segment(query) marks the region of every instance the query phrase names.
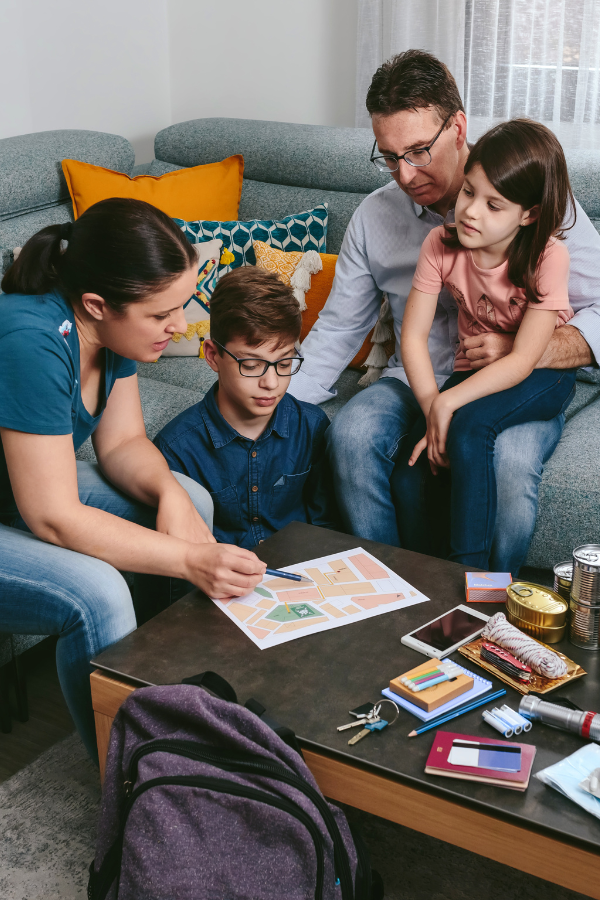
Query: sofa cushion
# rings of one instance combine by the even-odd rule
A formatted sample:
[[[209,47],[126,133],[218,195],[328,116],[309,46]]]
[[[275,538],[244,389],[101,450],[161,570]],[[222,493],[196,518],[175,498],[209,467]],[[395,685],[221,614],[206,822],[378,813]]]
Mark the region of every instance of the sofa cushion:
[[[185,388],[194,392],[196,401],[202,398],[216,380],[217,376],[208,365],[205,359],[201,359],[189,357],[167,358],[161,357],[156,363],[138,363],[138,374],[141,380],[150,380],[173,386]]]
[[[178,217],[174,219],[191,243],[195,243],[213,239],[222,239],[224,251],[229,251],[229,259],[220,266],[219,277],[233,268],[256,263],[253,247],[253,240],[260,240],[285,250],[299,250],[304,252],[311,249],[325,253],[328,217],[326,204],[322,204],[310,210],[286,216],[280,220],[220,221],[184,221]]]
[[[13,261],[13,250],[17,247],[22,247],[31,236],[48,225],[60,224],[73,221],[72,207],[70,201],[59,205],[39,210],[10,219],[0,220],[0,274],[3,274]]]
[[[68,190],[62,173],[60,164],[63,158],[70,157],[114,169],[128,174],[134,166],[134,151],[128,141],[120,136],[91,131],[61,130],[24,135],[0,140],[0,220],[22,215],[64,203],[68,198]]]
[[[547,568],[570,557],[574,548],[584,543],[597,540],[600,533],[600,467],[597,462],[600,457],[600,400],[596,400],[581,410],[568,421],[556,450],[546,465],[539,492],[539,504],[536,528],[526,561],[527,565]]]
[[[210,316],[209,303],[217,280],[222,241],[218,240],[212,240],[193,245],[198,255],[198,273],[195,293],[184,306],[184,312],[187,328],[185,333],[175,332],[160,356],[164,357],[203,357],[203,341],[209,332],[210,324]]]

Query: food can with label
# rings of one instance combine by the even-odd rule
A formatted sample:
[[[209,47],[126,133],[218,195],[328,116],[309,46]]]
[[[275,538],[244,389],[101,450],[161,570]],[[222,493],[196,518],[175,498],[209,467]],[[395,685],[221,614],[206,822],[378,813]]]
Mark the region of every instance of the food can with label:
[[[570,621],[570,640],[574,645],[585,649],[600,650],[600,544],[585,544],[573,550],[573,580],[571,590],[570,606],[571,610]]]
[[[553,568],[554,576],[554,591],[569,602],[571,589],[573,573],[573,562],[570,560],[558,564]]]
[[[569,606],[568,602],[556,592],[541,585],[522,581],[512,582],[507,589],[507,610],[513,616],[531,625],[543,628],[560,628],[566,624]]]

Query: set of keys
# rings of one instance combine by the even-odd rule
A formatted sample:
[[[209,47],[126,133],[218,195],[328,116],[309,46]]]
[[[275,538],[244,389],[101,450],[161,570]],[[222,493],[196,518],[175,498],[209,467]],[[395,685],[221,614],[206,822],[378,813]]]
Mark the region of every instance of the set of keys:
[[[393,724],[396,720],[399,714],[398,706],[392,700],[384,699],[377,704],[367,704],[349,712],[356,717],[356,721],[336,727],[339,732],[362,726],[362,730],[348,741],[348,745],[352,746],[374,731],[381,731],[389,725]],[[390,721],[383,718],[379,715],[383,703],[389,703],[394,707],[395,713],[394,718]]]

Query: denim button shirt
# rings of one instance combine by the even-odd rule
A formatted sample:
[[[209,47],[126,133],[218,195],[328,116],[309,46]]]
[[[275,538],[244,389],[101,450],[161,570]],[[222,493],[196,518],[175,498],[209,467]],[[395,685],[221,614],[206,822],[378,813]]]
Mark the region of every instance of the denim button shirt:
[[[191,477],[210,492],[214,505],[214,534],[218,541],[251,548],[293,520],[329,527],[337,525],[331,482],[324,455],[324,435],[329,423],[326,414],[316,406],[295,399],[288,394],[283,396],[263,434],[255,441],[240,435],[222,416],[216,402],[217,382],[202,401],[179,415],[158,434],[154,441],[165,457],[171,469]]]

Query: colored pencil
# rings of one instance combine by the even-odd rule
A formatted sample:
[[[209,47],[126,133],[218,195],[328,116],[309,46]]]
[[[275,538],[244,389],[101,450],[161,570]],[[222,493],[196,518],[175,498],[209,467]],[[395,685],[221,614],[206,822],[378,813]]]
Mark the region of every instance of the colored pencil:
[[[423,725],[411,732],[408,737],[416,736],[431,729],[435,728],[442,724],[490,702],[506,694],[506,689],[500,689],[463,706],[458,708]]]
[[[270,576],[279,577],[291,580],[310,584],[314,584],[313,580],[308,578],[304,576],[275,569],[267,568],[265,574]]]

